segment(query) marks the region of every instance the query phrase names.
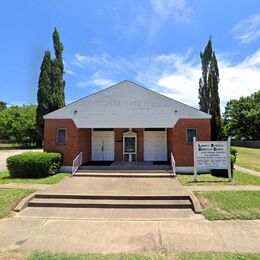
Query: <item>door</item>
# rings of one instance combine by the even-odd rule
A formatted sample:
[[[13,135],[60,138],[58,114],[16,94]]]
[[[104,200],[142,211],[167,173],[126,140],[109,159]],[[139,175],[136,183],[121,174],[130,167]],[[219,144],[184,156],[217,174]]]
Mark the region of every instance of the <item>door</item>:
[[[114,131],[97,131],[93,130],[92,133],[92,160],[95,161],[113,161],[114,159]]]
[[[144,134],[144,161],[167,161],[167,146],[166,131],[164,130],[162,131],[145,131]]]

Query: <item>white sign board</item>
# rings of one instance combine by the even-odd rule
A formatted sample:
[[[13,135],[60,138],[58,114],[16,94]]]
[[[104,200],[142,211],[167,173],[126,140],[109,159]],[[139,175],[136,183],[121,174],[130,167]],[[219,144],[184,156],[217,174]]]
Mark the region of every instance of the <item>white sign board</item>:
[[[231,176],[230,153],[230,138],[228,138],[228,141],[196,141],[196,140],[195,136],[193,141],[194,157],[194,180],[197,181],[197,170],[200,169],[227,169],[228,171],[228,176],[229,180],[231,180]]]
[[[221,142],[223,141],[217,142],[214,141],[210,142],[196,141],[195,150],[196,148],[197,164],[197,168],[204,169],[227,169],[228,165],[228,159],[229,153],[227,149],[227,142]]]

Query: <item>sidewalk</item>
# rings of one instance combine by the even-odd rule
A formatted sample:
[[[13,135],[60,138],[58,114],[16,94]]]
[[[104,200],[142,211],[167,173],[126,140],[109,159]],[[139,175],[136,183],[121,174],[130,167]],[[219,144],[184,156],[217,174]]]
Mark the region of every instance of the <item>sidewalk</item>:
[[[255,171],[250,169],[244,168],[237,165],[235,165],[235,170],[240,171],[240,172],[250,174],[255,176],[259,176],[260,178],[260,172]]]
[[[10,183],[6,184],[0,184],[0,189],[13,189],[11,188],[17,189],[15,188],[20,189],[29,189],[44,190],[48,188],[49,186],[50,188],[50,184],[43,184],[27,183]]]
[[[244,221],[216,221],[212,222],[207,220],[187,220],[179,219],[167,221],[135,221],[113,220],[109,221],[103,220],[94,220],[64,219],[28,218],[15,217],[0,220],[0,250],[24,249],[27,250],[39,250],[59,252],[73,252],[77,253],[86,252],[112,253],[121,252],[134,252],[153,253],[169,251],[213,251],[260,252],[260,220]]]
[[[240,191],[244,190],[251,191],[260,191],[260,186],[246,185],[235,185],[229,184],[231,185],[219,185],[197,186],[185,186],[186,189],[190,191]]]

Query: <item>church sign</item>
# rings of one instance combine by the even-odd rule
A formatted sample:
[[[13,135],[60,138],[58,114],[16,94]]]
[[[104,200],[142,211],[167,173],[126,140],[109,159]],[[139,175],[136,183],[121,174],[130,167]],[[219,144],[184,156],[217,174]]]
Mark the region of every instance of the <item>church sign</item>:
[[[228,171],[228,176],[231,181],[230,155],[230,138],[226,141],[196,141],[196,138],[194,138],[193,146],[194,148],[194,179],[196,182],[197,178],[197,170],[214,169],[227,169]]]

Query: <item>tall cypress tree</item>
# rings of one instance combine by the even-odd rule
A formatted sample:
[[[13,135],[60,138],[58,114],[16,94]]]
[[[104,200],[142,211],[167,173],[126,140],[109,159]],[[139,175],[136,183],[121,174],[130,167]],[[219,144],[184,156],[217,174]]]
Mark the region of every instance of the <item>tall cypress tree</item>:
[[[210,89],[210,108],[209,112],[212,116],[211,123],[211,136],[212,140],[218,140],[221,136],[221,122],[220,105],[220,101],[218,89],[219,77],[219,73],[217,60],[215,54],[215,52],[213,52],[210,65],[209,76],[208,81]]]
[[[43,61],[41,66],[41,70],[38,83],[38,90],[37,97],[38,103],[36,117],[37,126],[39,137],[38,146],[42,146],[44,123],[43,116],[53,111],[65,106],[65,96],[64,94],[65,82],[63,78],[64,71],[63,58],[62,59],[63,46],[60,41],[59,34],[55,27],[53,34],[53,41],[55,53],[55,58],[56,59],[52,60],[50,51],[46,51],[44,55]]]
[[[65,81],[63,80],[64,68],[62,54],[63,50],[63,46],[61,42],[60,41],[59,34],[56,28],[55,29],[53,33],[53,41],[55,53],[55,58],[52,62],[52,81],[53,89],[52,102],[51,106],[53,110],[55,110],[64,106],[65,104],[65,93],[64,95]]]
[[[202,65],[202,75],[199,81],[199,104],[200,110],[206,113],[210,112],[209,111],[210,105],[210,92],[208,83],[209,65],[211,60],[212,54],[212,47],[211,36],[203,52],[200,52],[200,56]]]
[[[202,76],[199,81],[199,106],[201,111],[208,113],[212,115],[211,124],[211,136],[212,140],[218,140],[221,136],[221,123],[220,104],[220,100],[218,90],[219,77],[219,73],[217,59],[215,54],[216,53],[212,51],[212,47],[211,36],[203,53],[200,53],[201,60],[202,66]]]
[[[49,105],[51,101],[52,87],[51,75],[52,65],[51,54],[49,50],[47,50],[44,55],[43,60],[41,65],[40,74],[38,82],[38,89],[37,98],[38,104],[36,112],[36,119],[38,136],[39,136],[37,144],[39,146],[43,145],[42,144],[43,135],[44,123],[43,116],[48,113],[50,112],[50,110]]]

